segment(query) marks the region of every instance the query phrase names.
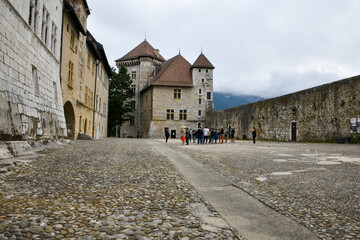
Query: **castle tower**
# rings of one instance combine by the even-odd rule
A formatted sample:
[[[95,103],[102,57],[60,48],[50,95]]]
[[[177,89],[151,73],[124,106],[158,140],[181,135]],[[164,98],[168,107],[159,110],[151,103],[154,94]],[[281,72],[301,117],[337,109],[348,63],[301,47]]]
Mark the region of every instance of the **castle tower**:
[[[165,60],[160,54],[158,49],[154,49],[150,44],[150,43],[145,40],[137,46],[132,50],[122,57],[115,61],[118,68],[124,66],[127,70],[133,82],[131,86],[135,94],[131,100],[131,104],[133,111],[130,122],[125,123],[122,127],[122,132],[126,131],[127,136],[135,137],[139,136],[140,120],[140,108],[139,93],[144,87],[150,83],[150,78],[155,75],[160,66]]]
[[[206,112],[211,111],[214,109],[213,102],[213,71],[215,67],[210,62],[202,52],[191,67],[192,76],[194,87],[194,94],[198,96],[199,105],[198,114],[198,127],[204,127]]]

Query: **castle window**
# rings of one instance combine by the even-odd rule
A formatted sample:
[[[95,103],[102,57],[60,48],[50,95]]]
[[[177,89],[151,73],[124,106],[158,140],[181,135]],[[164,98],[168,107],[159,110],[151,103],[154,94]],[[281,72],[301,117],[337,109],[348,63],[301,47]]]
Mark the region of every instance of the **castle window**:
[[[37,68],[34,66],[32,66],[32,75],[34,86],[34,90],[35,94],[39,94],[39,84],[38,77]]]
[[[198,128],[201,128],[201,123],[199,121],[198,125]]]
[[[201,110],[198,110],[198,116],[201,116]]]
[[[179,110],[179,120],[187,120],[187,110]]]
[[[207,92],[207,99],[210,100],[211,100],[211,92]]]
[[[136,71],[132,71],[132,79],[136,79]]]
[[[88,51],[87,62],[87,68],[90,69],[90,55]]]
[[[51,50],[55,55],[56,51],[57,35],[57,28],[54,22],[52,22],[52,26],[51,39]]]
[[[32,0],[30,1],[29,16],[28,23],[35,33],[36,33],[37,29],[37,21],[39,13],[38,12],[38,0]]]
[[[199,69],[199,72],[201,72],[201,69]]]
[[[174,99],[181,99],[181,89],[174,89]]]
[[[204,81],[206,80],[202,79],[202,83],[206,82]]]
[[[199,95],[202,94],[202,89],[200,87],[198,91]]]
[[[134,111],[135,109],[135,104],[136,102],[135,101],[131,101],[131,110]]]
[[[130,126],[134,126],[135,124],[135,120],[133,116],[131,118],[130,116],[130,120],[129,123],[130,121]]]
[[[71,30],[70,46],[70,48],[72,51],[73,53],[75,49],[75,34],[73,30]]]
[[[68,77],[68,84],[71,88],[73,85],[73,71],[74,65],[70,60],[69,62]]]
[[[202,100],[203,99],[199,98],[199,104],[202,104]]]
[[[45,45],[47,45],[48,39],[49,20],[49,14],[45,7],[43,7],[42,23],[41,36],[42,40],[44,41]]]
[[[135,84],[131,84],[130,88],[133,93],[135,93],[136,87],[136,85]]]
[[[206,73],[208,73],[208,69],[206,69]]]
[[[174,120],[174,109],[167,109],[167,120]]]

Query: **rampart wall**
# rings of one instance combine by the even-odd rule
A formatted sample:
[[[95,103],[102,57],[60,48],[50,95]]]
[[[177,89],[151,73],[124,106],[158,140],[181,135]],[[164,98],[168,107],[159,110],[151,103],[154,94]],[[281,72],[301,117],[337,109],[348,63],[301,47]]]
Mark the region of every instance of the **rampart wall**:
[[[206,123],[210,127],[218,128],[223,125],[226,129],[230,126],[236,128],[236,136],[242,139],[252,139],[251,130],[254,125],[258,131],[257,138],[262,140],[299,141],[334,141],[340,138],[346,138],[350,137],[354,140],[360,140],[360,76],[353,77],[282,96],[262,101],[232,108],[215,111],[208,113]]]

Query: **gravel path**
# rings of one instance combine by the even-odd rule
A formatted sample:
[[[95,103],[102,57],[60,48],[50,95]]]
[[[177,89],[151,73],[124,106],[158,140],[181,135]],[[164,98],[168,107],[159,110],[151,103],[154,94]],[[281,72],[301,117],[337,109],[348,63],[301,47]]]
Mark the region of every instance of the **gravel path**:
[[[43,150],[39,159],[28,164],[9,168],[9,174],[0,174],[0,239],[165,239],[242,239],[221,217],[212,206],[205,202],[170,163],[167,159],[155,153],[145,141],[133,139],[106,139],[95,141],[76,141],[69,145],[51,149]]]
[[[169,143],[170,148],[188,153],[194,159],[212,168],[224,176],[235,185],[244,190],[273,209],[293,219],[313,231],[320,239],[360,239],[360,145],[287,143],[269,142],[258,142],[254,144],[249,141],[239,141],[235,143],[203,145],[193,144],[182,146],[174,140]]]

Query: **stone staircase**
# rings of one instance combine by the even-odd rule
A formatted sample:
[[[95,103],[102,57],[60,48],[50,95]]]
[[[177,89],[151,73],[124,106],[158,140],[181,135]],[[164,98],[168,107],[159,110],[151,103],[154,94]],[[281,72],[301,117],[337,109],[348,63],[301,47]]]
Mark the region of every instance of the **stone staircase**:
[[[93,140],[95,139],[85,134],[79,133],[77,139],[78,140]]]

